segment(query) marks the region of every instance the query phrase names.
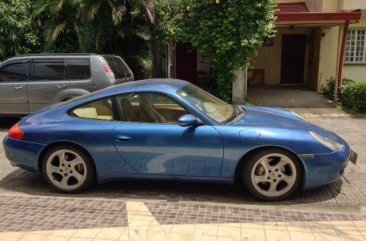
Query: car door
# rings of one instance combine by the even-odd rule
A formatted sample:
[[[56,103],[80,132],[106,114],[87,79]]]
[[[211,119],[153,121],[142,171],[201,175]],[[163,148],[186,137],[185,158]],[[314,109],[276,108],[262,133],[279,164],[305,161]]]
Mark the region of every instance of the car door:
[[[25,114],[29,113],[29,110],[27,96],[27,84],[30,62],[31,61],[26,61],[22,62],[12,62],[7,64],[0,68],[0,114]]]
[[[31,77],[28,84],[28,98],[30,111],[33,112],[39,110],[39,109],[51,104],[63,101],[63,100],[68,98],[70,94],[70,82],[67,78],[66,67],[65,62],[63,58],[53,58],[51,59],[34,59],[32,64],[31,73]]]
[[[169,97],[161,94],[153,93],[134,93],[132,94],[119,96],[117,101],[120,105],[122,113],[123,120],[113,131],[112,136],[114,144],[122,159],[139,172],[146,174],[153,174],[173,176],[212,177],[220,176],[223,156],[223,141],[216,129],[208,125],[204,125],[193,127],[182,127],[178,125],[176,115],[180,111],[182,115],[188,112],[179,104]],[[147,94],[150,102],[145,101]],[[164,112],[161,110],[165,108]]]
[[[87,56],[75,56],[66,58],[68,74],[68,79],[70,80],[71,96],[72,97],[76,96],[97,90],[96,85],[92,82],[91,73],[90,58]],[[99,78],[96,82],[100,81]]]

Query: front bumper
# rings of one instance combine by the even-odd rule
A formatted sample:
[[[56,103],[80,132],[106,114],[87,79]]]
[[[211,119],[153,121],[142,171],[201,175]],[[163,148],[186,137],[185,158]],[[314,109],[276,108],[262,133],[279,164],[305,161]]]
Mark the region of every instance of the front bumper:
[[[38,164],[38,160],[39,154],[44,147],[43,145],[36,143],[21,141],[5,137],[3,141],[3,145],[5,152],[7,158],[13,166],[17,166],[27,170],[37,172],[39,171]]]
[[[305,171],[304,188],[312,188],[317,187],[337,181],[341,176],[344,172],[344,170],[350,161],[355,164],[357,161],[357,154],[352,150],[347,148],[340,152],[335,152],[328,154],[324,154],[304,155],[300,156],[305,166]]]

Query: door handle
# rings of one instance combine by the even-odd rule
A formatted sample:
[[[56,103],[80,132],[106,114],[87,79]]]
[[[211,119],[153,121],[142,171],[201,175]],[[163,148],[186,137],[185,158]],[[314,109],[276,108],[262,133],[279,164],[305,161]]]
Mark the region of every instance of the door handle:
[[[60,88],[65,88],[67,86],[64,84],[59,84],[58,83],[57,88],[62,89]]]
[[[23,88],[22,84],[21,86],[15,86],[14,88],[18,90],[19,89],[23,89]]]
[[[116,138],[116,141],[121,142],[128,142],[131,138],[129,136],[119,135],[114,137]]]

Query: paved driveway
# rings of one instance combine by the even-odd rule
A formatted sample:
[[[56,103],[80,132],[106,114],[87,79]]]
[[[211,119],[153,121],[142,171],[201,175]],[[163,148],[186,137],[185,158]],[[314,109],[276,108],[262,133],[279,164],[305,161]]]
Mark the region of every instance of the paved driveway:
[[[341,110],[331,101],[326,98],[321,94],[303,87],[285,86],[276,86],[250,86],[248,92],[248,98],[250,103],[256,105],[276,107],[289,109],[294,111],[306,117],[344,117],[349,116]]]

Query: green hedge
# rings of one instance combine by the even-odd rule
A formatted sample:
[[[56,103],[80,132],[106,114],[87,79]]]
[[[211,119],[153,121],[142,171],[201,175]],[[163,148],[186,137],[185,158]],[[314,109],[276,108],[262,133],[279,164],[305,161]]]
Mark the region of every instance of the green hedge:
[[[351,111],[351,112],[358,113],[366,113],[366,81],[361,81],[363,82],[351,82],[346,84],[341,87],[341,93],[339,101],[344,108]]]
[[[328,80],[327,79],[327,83],[325,87],[322,87],[321,91],[328,99],[332,100],[334,99],[335,91],[335,79],[333,77]]]
[[[354,113],[366,113],[366,81],[356,82],[350,79],[343,79],[343,86],[341,87],[341,91],[339,99],[338,98],[339,103],[344,109]],[[322,88],[322,93],[328,98],[332,100],[334,99],[335,91],[335,78],[330,78],[327,82],[326,86]]]

